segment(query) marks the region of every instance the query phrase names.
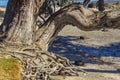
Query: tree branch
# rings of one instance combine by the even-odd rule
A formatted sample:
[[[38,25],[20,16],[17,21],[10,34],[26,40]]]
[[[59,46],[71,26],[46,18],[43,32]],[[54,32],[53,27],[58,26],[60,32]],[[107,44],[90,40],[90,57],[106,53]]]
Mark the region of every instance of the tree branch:
[[[39,48],[43,50],[47,50],[49,45],[52,43],[57,34],[61,31],[64,26],[70,24],[75,26],[82,30],[86,31],[97,30],[101,29],[102,28],[120,28],[120,10],[103,12],[102,13],[91,10],[84,8],[82,4],[78,3],[74,3],[74,4],[69,5],[58,11],[51,16],[40,29],[37,30],[36,35],[37,35],[36,38],[36,43],[39,47]]]

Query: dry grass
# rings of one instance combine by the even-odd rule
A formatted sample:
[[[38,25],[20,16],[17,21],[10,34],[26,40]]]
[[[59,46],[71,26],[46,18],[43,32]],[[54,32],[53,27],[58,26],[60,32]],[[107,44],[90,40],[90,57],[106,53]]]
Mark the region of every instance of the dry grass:
[[[7,58],[0,58],[0,80],[20,80],[20,73],[21,69],[20,71],[21,67],[20,69],[20,64],[18,60],[11,58],[5,59]],[[3,56],[3,53],[2,54]]]

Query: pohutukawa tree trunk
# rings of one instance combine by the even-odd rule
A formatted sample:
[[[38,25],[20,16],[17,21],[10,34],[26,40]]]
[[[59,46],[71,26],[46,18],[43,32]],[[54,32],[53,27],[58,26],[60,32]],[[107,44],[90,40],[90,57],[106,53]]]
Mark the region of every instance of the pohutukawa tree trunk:
[[[36,18],[38,17],[38,13],[39,9],[43,3],[45,1],[43,0],[9,0],[6,11],[4,20],[0,28],[0,31],[3,32],[3,35],[0,35],[3,41],[5,41],[11,43],[16,43],[25,44],[29,46],[30,45],[34,44],[37,48],[35,50],[35,47],[33,48],[22,49],[23,47],[17,50],[1,48],[7,46],[4,46],[0,47],[0,51],[5,51],[11,53],[16,53],[15,55],[11,54],[11,55],[20,59],[23,65],[23,71],[24,77],[27,77],[27,79],[31,78],[33,75],[35,79],[37,75],[38,76],[41,76],[39,71],[43,71],[47,73],[48,74],[61,74],[76,75],[76,73],[73,67],[67,59],[62,57],[58,55],[47,52],[41,52],[40,49],[44,51],[46,51],[51,43],[52,43],[54,39],[58,33],[65,25],[70,24],[78,27],[79,29],[87,31],[100,29],[103,28],[107,27],[108,28],[120,28],[120,10],[112,12],[108,12],[102,13],[103,15],[100,13],[86,9],[84,8],[82,4],[72,4],[60,10],[52,15],[40,28],[36,30]],[[34,75],[31,70],[34,68],[37,73]],[[27,75],[25,74],[26,72],[30,74],[31,75]],[[17,53],[21,53],[22,54],[17,54]],[[8,44],[3,44],[6,45]]]
[[[7,7],[7,8],[4,19],[2,26],[2,31],[5,32],[7,42],[8,41],[18,43],[27,44],[31,44],[33,43],[35,34],[34,35],[35,30],[35,26],[36,18],[37,18],[39,9],[42,5],[44,1],[45,0],[9,0]]]
[[[43,50],[47,50],[49,46],[53,41],[57,34],[63,29],[65,25],[69,25],[67,24],[73,25],[77,27],[82,30],[87,31],[98,30],[104,28],[120,28],[120,10],[118,10],[110,12],[105,12],[101,13],[90,10],[84,8],[82,4],[78,3],[73,3],[75,4],[69,5],[53,14],[46,22],[45,24],[36,31],[37,39],[36,43],[39,47],[39,48]]]
[[[1,30],[0,31],[3,31],[4,36],[1,37],[5,38],[4,40],[11,42],[31,45],[32,44],[36,43],[38,47],[42,50],[46,51],[54,39],[57,34],[65,25],[69,24],[77,26],[80,29],[89,31],[91,30],[100,29],[104,27],[109,26],[111,26],[107,28],[111,28],[115,26],[118,28],[119,18],[120,11],[105,12],[103,13],[102,14],[94,11],[89,10],[84,8],[82,4],[72,4],[58,11],[51,16],[37,31],[36,26],[36,20],[38,16],[38,13],[39,9],[43,3],[45,1],[43,0],[31,0],[33,1],[27,0],[19,0],[13,1],[15,0],[9,0],[4,20],[1,26]],[[112,14],[115,13],[114,15]]]

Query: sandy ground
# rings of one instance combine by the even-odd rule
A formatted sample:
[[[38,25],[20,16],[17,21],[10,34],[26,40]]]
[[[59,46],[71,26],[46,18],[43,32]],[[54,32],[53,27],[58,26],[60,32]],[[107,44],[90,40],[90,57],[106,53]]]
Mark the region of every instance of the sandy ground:
[[[75,77],[75,76],[68,77],[64,76],[57,76],[52,78],[55,80],[120,80],[120,34],[120,30],[114,30],[110,29],[105,31],[100,30],[98,31],[87,31],[89,32],[82,31],[78,29],[75,27],[68,25],[60,32],[56,38],[56,39],[50,48],[49,51],[51,51],[66,57],[70,59],[72,63],[73,62],[79,60],[81,60],[85,62],[85,65],[83,66],[78,66],[79,69],[83,69],[85,72],[86,73],[79,71],[78,70],[79,76]]]

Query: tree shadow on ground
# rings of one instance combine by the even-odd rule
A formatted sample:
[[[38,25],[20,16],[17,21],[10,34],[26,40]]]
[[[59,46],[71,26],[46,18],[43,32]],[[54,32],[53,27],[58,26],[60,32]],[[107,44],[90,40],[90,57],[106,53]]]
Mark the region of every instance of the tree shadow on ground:
[[[120,57],[120,43],[115,43],[108,45],[110,46],[106,46],[96,47],[98,48],[83,45],[77,44],[72,43],[72,41],[80,41],[80,37],[76,36],[57,36],[52,45],[50,46],[49,51],[52,52],[53,52],[66,57],[72,61],[81,60],[85,60],[83,61],[92,63],[96,62],[99,63],[97,62],[103,63],[103,61],[98,60],[102,57]]]
[[[120,71],[118,70],[103,70],[91,69],[83,69],[87,72],[91,72],[104,73],[111,73],[120,74]]]

